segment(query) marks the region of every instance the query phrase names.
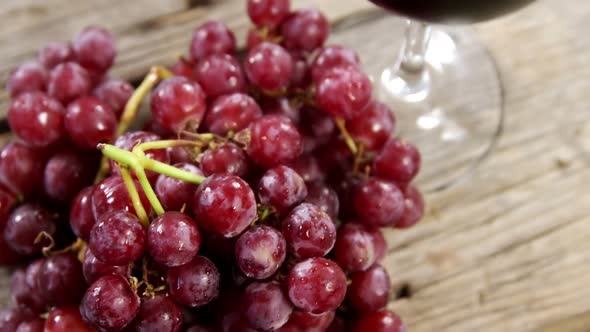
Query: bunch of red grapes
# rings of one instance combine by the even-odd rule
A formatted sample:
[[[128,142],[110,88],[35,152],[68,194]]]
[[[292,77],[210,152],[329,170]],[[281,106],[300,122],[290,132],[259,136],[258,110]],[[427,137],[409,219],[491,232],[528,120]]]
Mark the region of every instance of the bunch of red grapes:
[[[420,155],[413,146],[395,137],[395,117],[388,107],[372,98],[372,86],[354,50],[343,46],[324,46],[330,29],[327,19],[316,9],[291,10],[289,0],[247,0],[247,9],[254,26],[249,34],[246,55],[238,55],[234,35],[222,22],[210,21],[195,29],[188,54],[169,70],[155,68],[136,91],[129,83],[108,78],[117,51],[111,33],[99,27],[89,27],[78,33],[70,43],[51,43],[39,51],[37,62],[20,65],[11,75],[6,86],[12,97],[8,118],[16,139],[0,151],[0,265],[15,267],[11,285],[13,307],[0,311],[0,331],[191,331],[245,332],[250,331],[406,331],[397,314],[386,309],[391,281],[381,262],[388,248],[381,228],[409,228],[422,217],[424,206],[421,194],[411,183],[420,168]],[[127,130],[143,97],[151,92],[149,99],[151,117],[140,132]],[[101,153],[112,160],[101,163]]]

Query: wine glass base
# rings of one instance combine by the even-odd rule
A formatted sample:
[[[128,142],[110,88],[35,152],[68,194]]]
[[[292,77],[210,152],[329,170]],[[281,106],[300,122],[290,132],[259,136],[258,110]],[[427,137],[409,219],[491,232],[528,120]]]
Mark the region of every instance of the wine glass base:
[[[348,32],[340,34],[332,41],[353,47],[359,52],[366,71],[371,74],[376,97],[391,107],[397,118],[397,135],[418,146],[422,156],[422,168],[416,180],[417,185],[425,192],[436,192],[450,187],[468,178],[476,168],[491,152],[502,130],[503,118],[503,96],[501,83],[495,63],[488,51],[476,38],[472,29],[464,27],[456,28],[433,26],[429,45],[425,56],[426,70],[413,74],[405,72],[400,76],[399,63],[394,63],[404,40],[406,19],[389,16],[374,17]]]

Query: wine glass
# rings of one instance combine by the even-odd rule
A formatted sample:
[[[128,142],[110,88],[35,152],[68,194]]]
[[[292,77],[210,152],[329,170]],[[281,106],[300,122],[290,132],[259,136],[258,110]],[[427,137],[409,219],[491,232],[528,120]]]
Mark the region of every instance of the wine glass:
[[[493,57],[487,49],[475,39],[473,31],[467,28],[455,29],[423,23],[473,23],[497,17],[526,5],[535,0],[368,0],[390,11],[413,18],[411,20],[387,17],[371,20],[370,24],[376,33],[364,32],[370,34],[359,46],[357,34],[355,46],[366,60],[367,69],[372,75],[380,98],[394,110],[398,120],[398,133],[416,145],[421,150],[423,167],[417,180],[419,186],[426,192],[433,192],[445,189],[467,178],[492,150],[502,130],[503,118],[503,89]],[[401,50],[396,62],[387,50],[396,47]],[[401,45],[395,45],[395,36],[404,35]]]

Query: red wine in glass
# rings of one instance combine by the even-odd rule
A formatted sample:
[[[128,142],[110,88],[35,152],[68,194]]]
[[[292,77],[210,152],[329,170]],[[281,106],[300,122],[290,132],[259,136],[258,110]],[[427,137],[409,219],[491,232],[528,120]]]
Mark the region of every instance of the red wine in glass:
[[[424,21],[438,23],[473,23],[487,20],[498,17],[522,7],[534,1],[535,0],[368,0],[379,6],[405,16]]]

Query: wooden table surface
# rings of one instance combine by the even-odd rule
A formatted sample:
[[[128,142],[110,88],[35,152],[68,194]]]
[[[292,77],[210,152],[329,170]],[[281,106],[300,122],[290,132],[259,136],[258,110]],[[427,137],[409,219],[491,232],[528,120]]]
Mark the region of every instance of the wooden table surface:
[[[387,231],[390,250],[384,262],[392,276],[393,287],[390,307],[400,313],[412,332],[458,331],[571,332],[590,331],[590,154],[590,37],[590,1],[540,0],[528,8],[503,18],[474,26],[480,40],[486,44],[497,63],[505,87],[506,109],[505,129],[497,148],[472,179],[446,192],[427,196],[428,206],[427,216],[420,225],[407,232]],[[177,55],[186,51],[192,29],[208,18],[222,19],[232,27],[242,42],[248,24],[241,0],[192,1],[188,0],[101,0],[83,1],[61,0],[1,0],[0,6],[0,81],[4,81],[8,72],[14,65],[33,58],[36,49],[51,40],[68,40],[74,32],[89,24],[102,24],[112,29],[118,38],[119,54],[113,76],[136,80],[144,75],[150,64],[171,64]],[[338,22],[378,12],[366,0],[292,0],[294,8],[312,4],[324,10],[335,25],[335,37],[352,28]],[[5,113],[7,100],[5,92],[0,92],[0,110]],[[362,24],[353,27],[359,32],[358,43],[364,38]],[[7,285],[5,277],[0,287],[6,300]]]

